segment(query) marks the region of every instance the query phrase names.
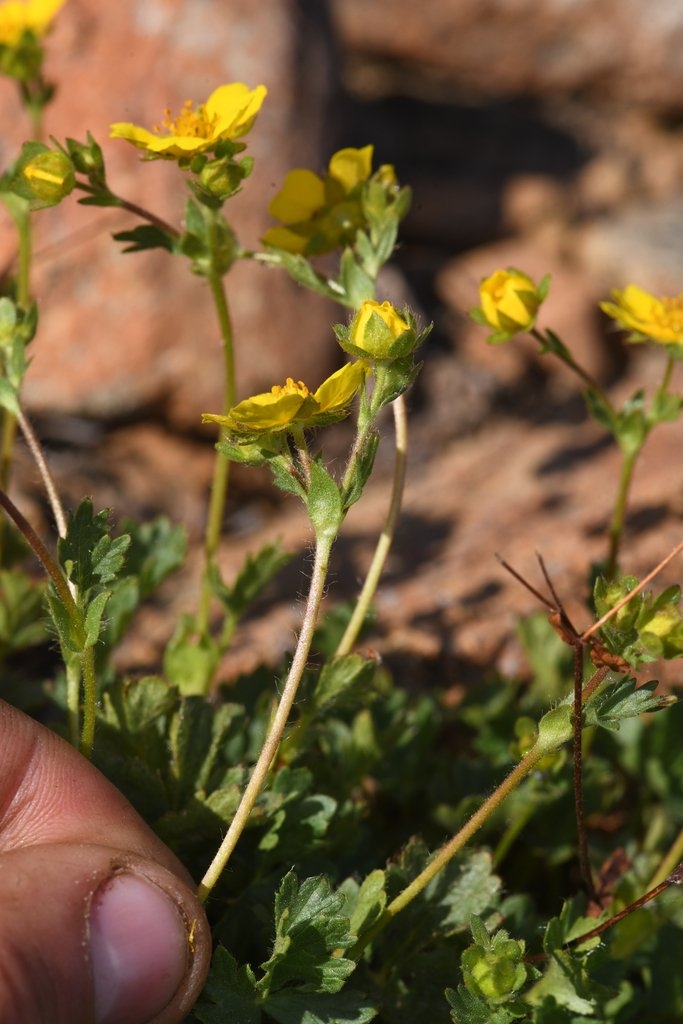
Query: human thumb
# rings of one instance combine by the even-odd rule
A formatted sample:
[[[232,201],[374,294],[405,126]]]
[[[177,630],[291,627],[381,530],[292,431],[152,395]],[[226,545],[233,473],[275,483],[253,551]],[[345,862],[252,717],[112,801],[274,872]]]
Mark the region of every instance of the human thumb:
[[[210,933],[188,873],[111,784],[67,744],[41,726],[0,702],[0,1023],[5,1024],[179,1024],[186,1017],[204,981],[210,955]]]

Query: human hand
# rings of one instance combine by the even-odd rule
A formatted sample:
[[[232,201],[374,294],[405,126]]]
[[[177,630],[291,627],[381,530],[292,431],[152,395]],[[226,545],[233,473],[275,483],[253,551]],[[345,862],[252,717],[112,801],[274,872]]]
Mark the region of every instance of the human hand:
[[[210,959],[210,931],[189,875],[168,848],[158,839],[117,789],[65,741],[0,700],[0,1021],[4,1024],[179,1024],[189,1011],[205,979]]]

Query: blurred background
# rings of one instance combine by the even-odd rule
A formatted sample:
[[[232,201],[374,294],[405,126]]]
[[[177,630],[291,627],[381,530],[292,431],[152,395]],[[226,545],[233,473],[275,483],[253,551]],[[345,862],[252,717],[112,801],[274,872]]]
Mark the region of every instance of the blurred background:
[[[603,480],[619,466],[615,453],[585,416],[576,384],[525,341],[491,349],[467,316],[481,279],[500,266],[516,265],[536,279],[549,272],[554,280],[542,321],[558,332],[592,373],[624,392],[657,377],[659,353],[625,348],[597,312],[597,302],[631,281],[661,294],[683,291],[683,6],[665,0],[338,0],[122,0],[67,0],[47,41],[47,74],[58,89],[45,121],[48,134],[83,139],[89,129],[104,148],[112,189],[177,224],[186,194],[174,163],[142,163],[132,146],[107,139],[109,123],[124,120],[151,127],[189,99],[198,104],[222,82],[265,83],[270,93],[247,142],[256,162],[253,176],[226,210],[245,246],[254,247],[271,222],[266,207],[292,166],[323,171],[335,148],[375,144],[375,166],[390,162],[414,196],[394,264],[381,281],[380,297],[408,303],[435,328],[412,402],[414,467],[402,531],[379,602],[386,624],[385,648],[413,646],[422,659],[515,661],[505,634],[518,599],[492,559],[494,549],[526,563],[537,546],[560,573],[582,575],[591,557],[600,557],[613,491]],[[133,225],[127,213],[79,207],[72,199],[37,216],[34,291],[42,312],[25,394],[68,500],[92,493],[97,503],[140,516],[165,510],[200,536],[212,456],[212,433],[199,426],[200,413],[220,408],[219,340],[206,284],[165,253],[123,255],[110,234]],[[339,361],[330,323],[345,317],[274,272],[246,263],[232,271],[227,282],[236,327],[239,394],[244,396],[293,376],[315,386]],[[634,487],[634,570],[665,553],[668,536],[677,541],[683,497],[670,472],[680,446],[677,426],[649,451]],[[226,565],[272,526],[264,486],[239,478],[228,525]],[[384,508],[380,493],[350,519],[350,537],[340,551],[351,580],[362,568]],[[0,80],[0,163],[11,163],[28,131],[12,81]],[[25,504],[39,516],[43,502],[28,459],[20,454],[16,485]],[[283,536],[303,545],[301,517],[288,511],[277,520]],[[2,220],[0,267],[10,268],[16,251],[11,226]],[[291,624],[287,616],[258,645],[289,643]],[[418,580],[413,572],[416,550],[428,565]]]

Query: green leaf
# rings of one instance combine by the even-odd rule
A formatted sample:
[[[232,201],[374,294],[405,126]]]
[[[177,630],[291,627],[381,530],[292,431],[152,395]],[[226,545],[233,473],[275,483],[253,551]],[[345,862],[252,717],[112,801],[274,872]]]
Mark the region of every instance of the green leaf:
[[[307,506],[308,514],[317,536],[335,536],[343,519],[343,511],[341,495],[338,485],[319,461],[315,460],[310,463],[310,483],[307,496]]]
[[[359,654],[352,654],[327,662],[322,668],[316,688],[313,695],[313,705],[317,715],[327,711],[333,706],[337,706],[349,698],[354,699],[359,691],[370,686],[377,667],[377,660],[363,657]]]
[[[67,535],[59,541],[58,548],[59,557],[69,579],[75,583],[82,595],[96,585],[104,585],[113,580],[122,567],[125,553],[131,540],[127,535],[113,539],[109,535],[109,513],[107,509],[94,514],[91,499],[85,499],[69,517]]]
[[[524,1010],[514,1010],[504,1007],[491,1007],[487,1001],[469,992],[463,985],[459,985],[457,990],[445,989],[445,996],[451,1008],[451,1020],[456,1024],[509,1024],[527,1015]]]
[[[111,595],[111,591],[100,591],[87,605],[84,624],[85,628],[85,637],[84,648],[86,649],[95,646],[99,639],[102,626],[102,618],[105,607]]]
[[[276,257],[278,262],[296,283],[312,291],[336,302],[342,302],[343,298],[338,287],[334,287],[332,283],[315,271],[308,259],[299,254],[293,254],[280,248],[268,246],[266,251]]]
[[[20,411],[19,399],[17,390],[13,385],[5,376],[0,379],[0,406],[16,416]]]
[[[278,572],[291,561],[291,556],[277,543],[266,543],[255,555],[247,555],[244,564],[232,586],[226,585],[221,578],[217,566],[213,567],[211,574],[212,591],[233,619],[238,620],[260,595]]]
[[[126,253],[131,252],[139,252],[159,248],[163,249],[169,252],[174,252],[175,247],[174,240],[167,232],[152,224],[143,224],[129,230],[113,233],[114,240],[120,243],[128,243],[122,251]]]
[[[350,914],[350,929],[353,934],[359,937],[378,919],[387,904],[385,871],[376,869],[365,878],[360,886],[354,879],[346,879],[341,888],[347,898],[346,912]]]
[[[373,431],[368,437],[358,457],[353,477],[348,488],[345,492],[343,502],[344,511],[348,510],[362,495],[363,490],[371,474],[380,441],[380,434]]]
[[[125,575],[137,577],[141,600],[153,594],[168,576],[183,564],[187,549],[187,536],[184,527],[174,524],[165,516],[160,516],[141,524],[125,517],[120,524],[121,533],[130,537],[130,545],[126,553],[126,560],[123,569]]]
[[[586,725],[596,725],[611,730],[618,730],[623,720],[669,707],[677,698],[670,694],[654,695],[659,683],[655,679],[639,686],[634,678],[626,677],[604,687],[586,704],[584,711],[584,720]]]
[[[240,967],[237,962],[224,946],[219,945],[214,954],[209,974],[205,986],[189,1020],[207,1024],[260,1024],[262,1016],[259,1006],[261,1001],[257,992],[254,974],[249,965]]]
[[[349,932],[349,919],[342,914],[345,900],[343,894],[333,892],[327,879],[321,876],[305,879],[300,885],[293,872],[289,872],[282,881],[275,900],[275,914],[276,932],[272,955],[263,965],[264,977],[259,983],[259,990],[270,996],[285,985],[307,985],[311,992],[338,992],[355,968],[355,962],[339,955],[339,951],[351,946],[356,938]]]
[[[265,1001],[264,1008],[270,1018],[280,1024],[366,1024],[376,1018],[377,1010],[372,1007],[368,998],[352,990],[345,990],[334,994],[319,994],[307,992],[287,991],[269,998]]]
[[[355,255],[352,249],[347,248],[343,252],[340,263],[340,282],[344,290],[345,298],[345,304],[357,310],[365,300],[374,299],[375,289],[374,280],[356,260]]]

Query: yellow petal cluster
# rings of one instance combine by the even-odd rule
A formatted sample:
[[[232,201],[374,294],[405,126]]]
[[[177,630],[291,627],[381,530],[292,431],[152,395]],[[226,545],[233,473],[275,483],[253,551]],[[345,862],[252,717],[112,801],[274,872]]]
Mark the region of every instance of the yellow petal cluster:
[[[30,32],[39,37],[43,36],[50,26],[56,14],[67,0],[7,0],[0,4],[0,46],[16,47],[20,43],[24,33]]]
[[[386,301],[380,303],[374,300],[366,300],[361,305],[349,328],[348,341],[356,348],[372,358],[386,358],[393,343],[410,329],[409,324],[403,319],[390,302]]]
[[[170,111],[166,111],[162,125],[152,131],[129,123],[115,123],[110,126],[110,137],[125,139],[152,156],[174,159],[212,151],[221,141],[238,139],[250,130],[267,94],[266,86],[260,85],[253,90],[243,83],[230,83],[218,87],[203,104],[194,107],[191,101],[187,101],[178,115],[172,118]]]
[[[331,251],[341,244],[354,242],[356,231],[364,223],[359,189],[372,175],[373,146],[369,145],[361,148],[345,148],[335,153],[330,160],[327,173],[323,178],[309,170],[297,169],[288,173],[281,189],[269,205],[269,213],[285,226],[270,228],[263,237],[264,243],[290,252],[309,255]],[[386,167],[381,170],[395,182],[393,168]]]
[[[278,432],[300,428],[312,427],[341,418],[345,414],[363,379],[365,368],[361,361],[346,365],[326,379],[315,392],[311,393],[303,382],[288,377],[284,385],[276,385],[268,392],[256,395],[239,403],[230,410],[227,415],[203,414],[202,421],[217,423],[234,435],[252,435]]]
[[[481,311],[487,324],[495,330],[511,334],[530,330],[534,325],[538,311],[543,298],[532,279],[520,271],[509,269],[496,271],[482,282],[480,286]]]
[[[611,293],[615,302],[602,302],[599,308],[623,327],[640,336],[632,340],[643,340],[647,338],[660,343],[667,344],[683,345],[683,294],[673,297],[657,297],[634,284],[629,284],[621,291],[615,290]]]

